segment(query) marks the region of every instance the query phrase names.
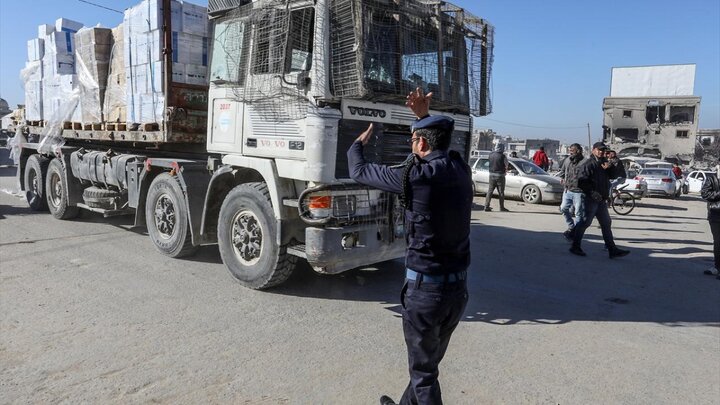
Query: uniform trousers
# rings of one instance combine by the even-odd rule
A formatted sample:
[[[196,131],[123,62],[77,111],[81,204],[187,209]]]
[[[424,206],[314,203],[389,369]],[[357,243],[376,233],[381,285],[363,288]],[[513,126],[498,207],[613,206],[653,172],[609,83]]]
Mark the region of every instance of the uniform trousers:
[[[710,226],[713,239],[714,263],[716,269],[720,270],[720,222],[714,221],[709,221]]]
[[[408,354],[410,380],[399,404],[442,404],[440,385],[438,381],[439,371],[438,367],[445,354],[452,334],[461,319],[468,300],[466,280],[446,283],[434,283],[424,282],[420,276],[417,280],[406,280],[401,293],[403,328]]]

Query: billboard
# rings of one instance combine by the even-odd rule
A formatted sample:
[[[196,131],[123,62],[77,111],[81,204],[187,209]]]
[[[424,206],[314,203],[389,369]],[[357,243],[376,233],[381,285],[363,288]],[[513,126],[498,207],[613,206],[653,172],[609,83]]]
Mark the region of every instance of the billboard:
[[[642,66],[634,67],[612,67],[610,97],[652,97],[675,96],[693,96],[696,64],[684,64],[682,65]]]

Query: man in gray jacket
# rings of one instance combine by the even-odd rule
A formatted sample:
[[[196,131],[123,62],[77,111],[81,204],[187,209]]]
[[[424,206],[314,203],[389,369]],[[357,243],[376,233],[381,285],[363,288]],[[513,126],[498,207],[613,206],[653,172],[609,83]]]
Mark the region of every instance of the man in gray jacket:
[[[488,180],[489,185],[486,198],[484,211],[492,211],[490,204],[494,190],[497,189],[499,198],[500,211],[506,212],[510,211],[504,207],[504,200],[505,178],[508,165],[507,157],[503,154],[504,148],[504,144],[498,143],[495,147],[493,152],[489,156],[489,182]]]
[[[566,239],[571,242],[573,238],[574,231],[577,224],[583,221],[585,217],[585,195],[578,184],[578,174],[579,166],[583,160],[583,149],[580,144],[574,143],[569,148],[569,155],[563,162],[560,171],[559,176],[562,180],[564,187],[564,192],[560,209],[567,225],[567,229],[563,234]]]

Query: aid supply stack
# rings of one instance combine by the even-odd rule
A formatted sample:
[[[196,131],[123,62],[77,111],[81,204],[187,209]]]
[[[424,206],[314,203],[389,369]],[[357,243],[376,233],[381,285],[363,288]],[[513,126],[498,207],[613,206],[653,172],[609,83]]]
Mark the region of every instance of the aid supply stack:
[[[27,42],[28,60],[21,74],[25,88],[26,120],[35,125],[43,126],[48,136],[59,136],[63,129],[105,129],[105,124],[112,123],[111,128],[138,128],[138,124],[153,123],[162,128],[166,112],[166,96],[163,89],[165,68],[162,0],[145,0],[125,11],[122,24],[112,29],[99,27],[83,28],[83,24],[61,17],[52,25],[44,24],[38,27],[38,37]],[[181,85],[187,84],[207,88],[208,42],[208,19],[207,8],[174,0],[171,5],[172,82]]]
[[[126,93],[127,119],[129,123],[162,123],[165,101],[165,95],[163,91],[163,79],[165,72],[163,51],[164,45],[162,0],[145,0],[139,4],[125,11],[123,23],[124,29],[124,65],[126,76]],[[208,44],[208,20],[206,8],[177,1],[171,1],[172,73],[172,82],[207,86]]]

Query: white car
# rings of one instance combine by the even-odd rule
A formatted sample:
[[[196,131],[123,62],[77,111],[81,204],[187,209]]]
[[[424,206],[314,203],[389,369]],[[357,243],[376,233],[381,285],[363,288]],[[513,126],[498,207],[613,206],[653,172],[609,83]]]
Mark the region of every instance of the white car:
[[[717,176],[716,172],[708,171],[694,171],[689,173],[686,179],[686,192],[695,193],[699,193],[705,180],[710,176]]]
[[[678,179],[672,171],[671,169],[655,168],[644,168],[639,173],[637,177],[643,178],[647,182],[648,192],[649,195],[656,195],[667,196],[672,198],[676,198],[680,196],[682,191],[682,180]]]
[[[519,158],[508,158],[510,169],[506,175],[505,197],[518,197],[527,203],[534,204],[542,202],[561,202],[564,188],[559,178],[550,175],[533,163]],[[489,185],[489,161],[487,156],[483,156],[471,161],[473,185],[476,193],[486,193]]]

